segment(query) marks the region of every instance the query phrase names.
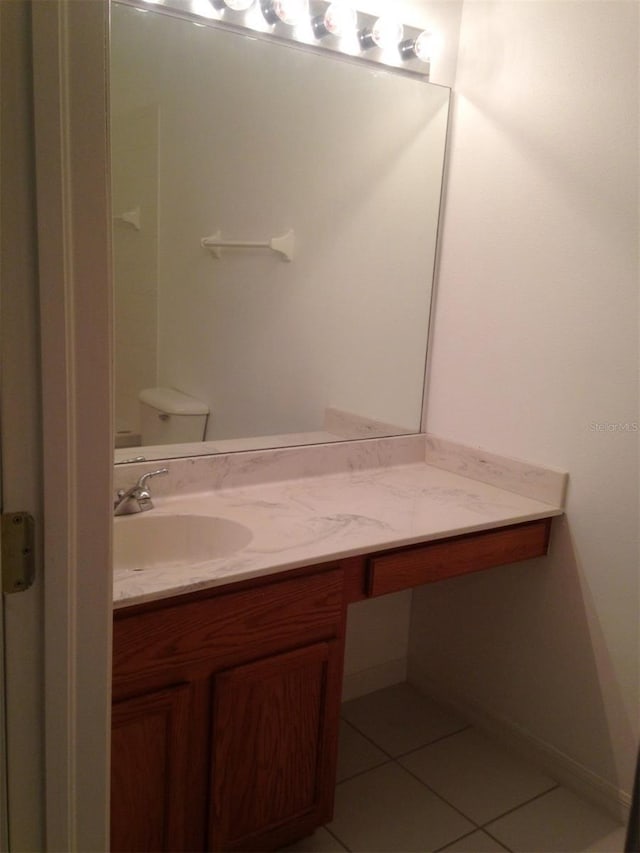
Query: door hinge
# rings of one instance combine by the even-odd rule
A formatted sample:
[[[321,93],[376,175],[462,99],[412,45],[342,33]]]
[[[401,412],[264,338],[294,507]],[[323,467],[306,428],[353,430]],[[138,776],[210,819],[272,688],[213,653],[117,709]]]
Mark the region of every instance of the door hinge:
[[[3,593],[11,593],[24,591],[33,584],[35,576],[35,555],[34,551],[35,525],[33,517],[26,512],[15,512],[13,513],[3,513],[1,517],[1,553],[2,587]]]

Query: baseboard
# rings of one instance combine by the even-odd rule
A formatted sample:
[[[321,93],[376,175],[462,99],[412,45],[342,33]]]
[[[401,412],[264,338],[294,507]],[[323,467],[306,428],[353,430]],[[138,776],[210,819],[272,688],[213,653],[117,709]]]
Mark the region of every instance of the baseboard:
[[[350,673],[345,673],[343,680],[343,701],[347,701],[389,686],[406,681],[407,675],[407,661],[405,657],[397,660],[388,661],[371,668]]]
[[[408,680],[415,687],[442,705],[449,708],[507,748],[519,754],[526,760],[535,765],[561,784],[605,811],[616,820],[626,824],[631,804],[631,795],[619,789],[550,744],[535,737],[510,720],[489,712],[483,707],[468,698],[454,692],[444,685],[435,682],[421,670],[420,665],[410,660]]]

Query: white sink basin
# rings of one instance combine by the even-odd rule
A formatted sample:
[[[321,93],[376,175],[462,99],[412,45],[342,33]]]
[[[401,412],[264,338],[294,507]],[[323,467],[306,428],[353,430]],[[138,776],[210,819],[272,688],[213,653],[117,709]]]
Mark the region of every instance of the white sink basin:
[[[168,515],[156,514],[150,513],[122,516],[114,519],[114,567],[118,569],[139,570],[174,567],[187,567],[230,555],[246,546],[252,539],[251,530],[240,523],[225,518],[195,515]]]

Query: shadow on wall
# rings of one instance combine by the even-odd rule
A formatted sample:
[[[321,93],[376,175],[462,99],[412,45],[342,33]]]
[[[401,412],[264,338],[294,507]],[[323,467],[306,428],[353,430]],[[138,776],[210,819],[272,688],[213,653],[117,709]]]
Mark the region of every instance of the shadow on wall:
[[[413,599],[408,680],[436,697],[460,707],[482,724],[483,719],[497,734],[513,737],[551,759],[547,769],[553,774],[553,765],[558,763],[583,780],[587,790],[610,808],[630,791],[636,745],[632,724],[625,714],[622,693],[588,590],[584,586],[582,573],[567,519],[555,519],[549,556],[416,589]],[[618,743],[618,754],[629,756],[629,767],[616,766],[614,742]]]
[[[637,112],[633,109],[638,100],[637,41],[623,36],[638,30],[638,10],[636,4],[616,4],[616,15],[604,4],[504,4],[470,6],[466,13],[475,15],[469,30],[474,38],[461,46],[457,99],[461,110],[469,113],[462,122],[467,132],[472,125],[477,161],[485,161],[484,150],[495,151],[498,145],[506,152],[505,167],[513,168],[509,160],[513,157],[537,174],[541,198],[548,192],[572,202],[568,212],[569,223],[576,213],[593,219],[592,226],[602,229],[604,215],[610,215],[620,226],[622,207],[630,224],[637,214],[636,183],[629,179],[630,169],[637,170]],[[490,51],[477,51],[477,43],[492,45]],[[564,229],[555,221],[554,228],[560,236]],[[531,196],[526,203],[536,206],[536,198]],[[513,191],[519,191],[518,181],[512,181]]]

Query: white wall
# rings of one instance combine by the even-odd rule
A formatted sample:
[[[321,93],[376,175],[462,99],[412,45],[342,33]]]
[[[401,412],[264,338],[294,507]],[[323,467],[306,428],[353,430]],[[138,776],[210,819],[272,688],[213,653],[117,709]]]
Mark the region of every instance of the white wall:
[[[593,425],[638,423],[638,5],[634,2],[528,2],[474,0],[465,4],[462,18],[455,114],[428,398],[428,431],[457,441],[568,470],[571,478],[566,520],[556,524],[549,558],[429,587],[415,594],[412,618],[412,676],[466,700],[558,750],[614,789],[629,790],[638,734],[638,433]]]
[[[343,702],[351,699],[406,680],[412,593],[408,590],[398,593],[356,603],[349,606],[344,671]]]

